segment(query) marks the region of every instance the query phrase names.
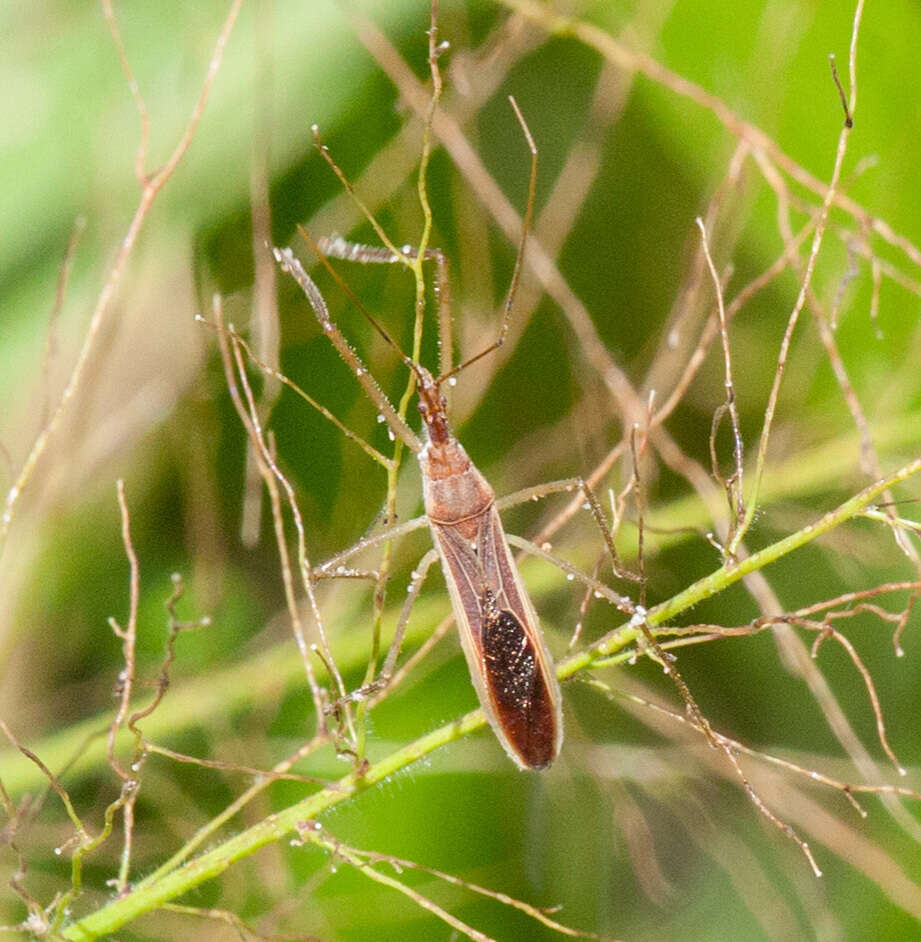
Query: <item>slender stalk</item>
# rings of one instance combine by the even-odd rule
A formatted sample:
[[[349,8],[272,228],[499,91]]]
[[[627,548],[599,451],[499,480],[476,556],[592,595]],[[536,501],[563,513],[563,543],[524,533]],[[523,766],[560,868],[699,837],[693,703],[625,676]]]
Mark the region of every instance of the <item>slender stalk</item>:
[[[151,911],[225,871],[235,862],[246,857],[266,845],[300,831],[298,826],[367,790],[436,749],[484,727],[486,721],[482,711],[476,710],[431,732],[366,768],[362,774],[352,773],[341,778],[332,788],[324,789],[267,818],[194,859],[154,883],[142,885],[129,894],[110,903],[61,931],[62,939],[89,940],[114,932],[141,914]],[[675,616],[728,587],[748,573],[774,562],[860,515],[881,493],[921,472],[921,456],[868,487],[811,524],[734,565],[726,565],[642,616],[649,627],[661,626]],[[640,626],[631,622],[609,633],[592,647],[559,663],[557,673],[561,681],[631,646],[641,635]]]

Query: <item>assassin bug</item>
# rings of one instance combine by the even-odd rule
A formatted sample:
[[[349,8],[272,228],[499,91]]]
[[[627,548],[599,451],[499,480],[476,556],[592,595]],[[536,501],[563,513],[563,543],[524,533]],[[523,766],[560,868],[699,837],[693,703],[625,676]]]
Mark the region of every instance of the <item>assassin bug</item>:
[[[510,99],[528,142],[532,156],[527,209],[499,337],[492,346],[437,378],[402,352],[393,339],[360,304],[359,308],[415,375],[426,440],[424,444],[401,419],[332,322],[322,294],[289,248],[273,250],[282,269],[292,275],[305,293],[320,324],[388,420],[394,433],[416,454],[422,473],[424,506],[435,546],[441,561],[470,674],[485,715],[507,753],[521,769],[545,769],[558,755],[562,741],[562,715],[560,690],[536,614],[509,549],[491,487],[451,431],[440,385],[502,344],[519,278],[532,209],[536,172],[537,149],[514,99]],[[357,245],[334,239],[314,246],[323,261],[326,255],[361,262],[397,262],[401,257],[390,250]],[[425,256],[440,258],[440,253],[429,250]]]

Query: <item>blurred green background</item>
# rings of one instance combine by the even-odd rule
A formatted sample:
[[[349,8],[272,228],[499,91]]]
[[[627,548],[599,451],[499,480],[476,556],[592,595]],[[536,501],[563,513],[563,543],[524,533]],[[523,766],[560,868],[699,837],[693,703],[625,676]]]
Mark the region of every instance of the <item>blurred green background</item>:
[[[0,716],[53,770],[83,752],[62,781],[93,829],[118,788],[86,734],[105,725],[122,656],[106,619],[128,617],[128,577],[114,484],[124,477],[141,571],[139,676],[153,679],[162,658],[172,572],[184,576],[183,618],[212,617],[212,628],[180,637],[168,695],[144,732],[177,751],[266,769],[312,734],[315,720],[290,630],[266,506],[257,545],[242,543],[246,439],[227,395],[212,332],[193,321],[220,291],[229,321],[249,325],[257,270],[272,295],[258,208],[267,186],[271,241],[310,256],[294,227],[376,241],[311,143],[312,124],[397,243],[416,241],[422,222],[414,186],[422,129],[359,35],[373,22],[419,79],[426,80],[427,3],[357,0],[355,17],[333,0],[245,2],[191,148],[152,208],[119,285],[79,392],[22,497],[0,563]],[[916,804],[894,812],[870,796],[863,821],[837,791],[809,787],[791,775],[757,781],[768,804],[807,838],[825,875],[818,881],[794,845],[768,824],[698,740],[646,710],[609,702],[578,679],[564,688],[567,739],[558,763],[542,775],[517,772],[488,731],[451,745],[322,819],[333,835],[362,849],[399,855],[545,907],[566,925],[628,940],[907,939],[921,937],[921,832]],[[559,268],[613,359],[641,394],[664,399],[711,303],[706,287],[676,327],[700,240],[694,217],[706,213],[737,143],[708,110],[649,79],[610,68],[577,38],[553,38],[494,2],[442,0],[446,113],[461,119],[466,140],[519,213],[525,208],[529,158],[506,97],[515,94],[541,151],[536,206],[541,244],[557,245]],[[141,126],[99,4],[7,1],[0,9],[0,404],[0,438],[16,471],[64,384],[140,192],[132,170]],[[828,180],[843,116],[826,60],[834,52],[845,81],[853,5],[786,0],[610,2],[565,7],[714,94],[818,179]],[[623,434],[624,420],[571,324],[526,268],[509,343],[461,376],[450,402],[459,437],[499,494],[592,470]],[[871,238],[883,275],[876,305],[873,268],[854,247],[863,233],[851,215],[834,212],[814,288],[827,309],[838,306],[837,341],[887,471],[918,453],[919,274],[905,254]],[[846,193],[912,243],[921,242],[921,101],[917,94],[921,8],[896,0],[866,9],[858,52],[859,100],[843,176]],[[229,909],[271,933],[309,933],[332,940],[448,940],[452,930],[410,901],[319,854],[278,844],[240,862],[184,902]],[[864,485],[856,432],[808,311],[792,347],[769,460],[775,472],[749,543],[756,549],[804,525]],[[862,781],[803,680],[787,671],[768,633],[681,650],[678,666],[715,729],[846,781]],[[320,562],[379,526],[385,475],[339,431],[285,390],[269,419],[282,465],[297,488],[312,561]],[[124,45],[150,114],[149,172],[167,159],[195,103],[227,3],[118,3]],[[438,149],[429,168],[435,243],[451,257],[457,358],[492,341],[516,249],[493,220],[491,196]],[[845,628],[873,677],[905,780],[884,763],[864,684],[845,652],[826,641],[816,662],[884,781],[920,787],[918,616],[911,618],[897,660],[886,623],[865,615]],[[152,758],[138,804],[133,873],[149,873],[247,785],[245,778]],[[765,575],[784,609],[914,574],[883,528],[859,523],[772,566]],[[389,448],[385,427],[326,341],[293,282],[276,274],[283,371],[378,449]],[[648,538],[649,603],[662,601],[720,564],[703,533],[712,523],[683,478],[652,464],[646,470],[651,518],[680,532]],[[477,703],[453,633],[372,717],[372,758],[473,709]],[[723,197],[711,245],[730,297],[780,255],[775,198],[750,157]],[[782,334],[798,288],[789,270],[740,313],[730,332],[746,453],[753,457]],[[349,685],[361,683],[370,627],[370,589],[352,580],[325,587],[321,602]],[[557,937],[523,914],[412,873],[405,880],[487,935],[501,940]],[[29,862],[28,891],[44,903],[68,884],[69,867],[52,851],[70,832],[54,798],[16,840]],[[712,414],[722,400],[722,362],[715,348],[667,426],[675,441],[706,468]],[[398,269],[338,265],[350,286],[408,349],[413,282]],[[554,654],[562,657],[583,593],[552,567],[531,561],[524,568]],[[320,279],[334,317],[392,397],[405,387],[405,370],[330,279]],[[237,938],[228,924],[163,913],[144,917],[118,933],[120,939]],[[691,612],[688,620],[738,626],[760,613],[740,586]],[[73,906],[77,916],[104,902],[120,849],[118,834],[88,862],[87,895]],[[679,700],[659,667],[644,661],[603,675],[615,688]],[[576,518],[554,542],[554,551],[590,571],[601,547],[590,521]],[[430,544],[421,530],[398,544],[386,624],[392,629],[410,570]],[[436,566],[409,627],[414,647],[449,610]],[[16,802],[43,785],[30,764],[0,747],[0,778]],[[304,784],[278,783],[231,825],[237,831],[310,791]],[[558,499],[509,511],[507,529],[532,537],[563,503]],[[61,262],[77,217],[86,219],[60,315],[51,316]],[[421,513],[417,470],[407,461],[398,493],[401,520]],[[595,603],[584,618],[587,641],[621,622]],[[305,772],[334,777],[347,767],[324,753]],[[2,892],[0,924],[24,918],[20,900]],[[430,319],[422,361],[436,369],[436,333]],[[0,849],[3,885],[17,859]],[[816,195],[791,187],[813,212]],[[621,468],[600,489],[627,483]]]

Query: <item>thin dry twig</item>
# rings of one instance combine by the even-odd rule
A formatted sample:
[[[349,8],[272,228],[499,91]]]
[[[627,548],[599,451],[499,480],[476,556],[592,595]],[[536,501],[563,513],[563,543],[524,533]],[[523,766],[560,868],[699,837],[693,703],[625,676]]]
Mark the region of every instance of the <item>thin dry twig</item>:
[[[428,874],[446,883],[466,889],[523,912],[531,918],[558,933],[575,938],[601,939],[597,934],[573,929],[554,920],[547,915],[547,911],[507,895],[464,880],[446,872],[395,856],[356,849],[341,842],[315,821],[305,821],[299,829],[302,843],[316,843],[375,880],[383,874],[374,869],[375,865],[388,865],[399,875],[404,870],[411,870]],[[401,890],[418,904],[444,918],[442,910],[425,897],[401,883]],[[458,925],[449,919],[444,920],[470,938],[488,941],[488,937],[464,924]],[[395,884],[388,879],[383,882],[390,886]]]
[[[251,924],[230,910],[215,908],[204,908],[172,903],[160,907],[165,911],[226,924],[242,939],[252,939],[256,942],[327,942],[327,940],[312,934],[296,933],[286,934],[257,932]]]
[[[897,759],[888,741],[880,700],[870,673],[851,642],[834,628],[833,621],[856,617],[860,613],[869,613],[880,619],[897,625],[897,631],[901,631],[921,589],[921,583],[914,581],[902,581],[851,592],[804,608],[791,613],[758,617],[745,626],[729,627],[710,625],[698,625],[658,629],[662,633],[682,637],[703,633],[712,638],[751,635],[780,624],[804,628],[817,634],[811,649],[811,657],[816,658],[820,646],[826,638],[833,638],[842,646],[861,675],[874,714],[880,745],[902,776],[907,772]],[[905,590],[911,592],[904,608],[899,612],[893,613],[863,600]],[[809,616],[823,613],[824,617],[818,620]]]
[[[142,123],[142,133],[136,160],[136,169],[142,188],[141,197],[93,311],[76,361],[61,396],[47,421],[37,436],[14,482],[7,492],[0,521],[0,556],[4,549],[16,505],[82,383],[83,377],[130,255],[154,200],[173,174],[187,151],[198,127],[220,66],[225,49],[243,0],[233,0],[218,36],[198,99],[193,108],[191,116],[174,149],[160,169],[148,177],[144,172],[147,143],[147,113],[128,67],[129,85],[137,103]],[[120,58],[127,67],[127,60],[116,28],[113,35]],[[110,0],[103,0],[104,6],[110,8]],[[113,17],[108,19],[111,28],[115,22]]]
[[[54,302],[49,316],[42,369],[43,385],[45,400],[42,405],[39,427],[43,427],[47,422],[48,417],[51,373],[53,363],[57,353],[57,327],[64,305],[73,264],[78,244],[87,224],[85,217],[80,216],[76,219],[64,253],[57,280]]]
[[[108,621],[115,634],[122,642],[122,654],[124,665],[118,676],[117,687],[118,707],[109,727],[107,746],[107,761],[122,783],[122,795],[123,843],[118,876],[115,885],[119,893],[124,891],[128,883],[134,828],[134,809],[141,783],[140,773],[147,755],[141,743],[139,731],[134,726],[135,744],[129,770],[125,769],[115,755],[116,734],[126,723],[131,704],[136,667],[137,620],[140,593],[140,574],[138,558],[131,538],[130,513],[126,498],[124,481],[120,478],[116,483],[117,495],[122,525],[122,538],[130,569],[129,588],[129,613],[126,625],[123,629],[113,617]],[[154,703],[160,703],[158,695]]]
[[[306,539],[302,520],[293,489],[277,464],[271,450],[264,440],[258,412],[247,378],[240,347],[229,343],[236,334],[224,330],[222,304],[219,296],[215,295],[213,301],[214,319],[219,328],[217,335],[228,388],[233,403],[250,439],[257,447],[262,477],[269,493],[287,605],[293,631],[311,692],[318,721],[323,717],[326,698],[317,681],[310,655],[322,651],[325,663],[341,694],[345,693],[344,683],[332,657],[315,594],[311,569],[306,550]],[[298,558],[302,584],[312,612],[320,646],[308,644],[295,595],[294,582],[282,517],[279,486],[284,489],[298,536]]]
[[[255,17],[255,68],[254,97],[255,101],[249,182],[251,213],[252,249],[254,267],[251,330],[258,357],[272,371],[279,372],[281,333],[277,307],[276,269],[270,248],[272,223],[270,196],[270,176],[273,103],[271,40],[274,28],[272,0],[259,0]],[[241,540],[244,546],[254,547],[259,538],[261,514],[261,476],[249,441],[241,522]],[[276,377],[269,374],[260,392],[260,419],[264,425],[282,389]]]
[[[717,732],[716,736],[737,752],[778,767],[814,782],[840,791],[861,818],[867,818],[867,812],[855,798],[855,794],[893,795],[921,802],[921,793],[904,786],[881,784],[847,782],[821,772],[814,768],[808,768],[789,759],[753,748]],[[694,726],[693,721],[684,714],[632,693],[619,690],[593,676],[589,682],[611,699],[627,700],[667,717],[678,724]]]
[[[727,497],[730,523],[728,538],[729,546],[733,543],[736,530],[743,525],[745,517],[743,474],[744,452],[735,389],[732,374],[732,364],[726,312],[723,296],[723,287],[711,255],[707,231],[703,220],[699,216],[696,221],[701,233],[702,250],[713,282],[719,317],[719,332],[722,343],[725,377],[724,382],[726,401],[714,413],[711,435],[711,451],[714,475],[724,488]],[[734,471],[727,479],[722,476],[716,454],[715,438],[722,416],[725,412],[729,413],[732,434]]]

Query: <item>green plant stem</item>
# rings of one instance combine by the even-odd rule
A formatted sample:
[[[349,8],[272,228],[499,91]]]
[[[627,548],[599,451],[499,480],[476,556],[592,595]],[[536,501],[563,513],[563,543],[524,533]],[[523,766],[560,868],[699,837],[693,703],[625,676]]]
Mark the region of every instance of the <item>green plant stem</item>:
[[[310,820],[380,782],[430,752],[486,725],[480,709],[425,735],[368,767],[362,775],[352,773],[339,780],[335,786],[322,790],[271,816],[150,884],[141,883],[134,891],[61,930],[64,939],[87,940],[109,934],[138,916],[176,898],[226,870],[232,864],[266,845],[297,831],[299,823]],[[659,626],[677,614],[732,585],[748,573],[757,570],[807,544],[861,513],[882,493],[921,471],[921,456],[884,479],[869,486],[814,522],[733,566],[725,566],[650,611],[644,617],[650,627]],[[558,674],[563,680],[624,649],[638,639],[641,630],[632,623],[615,629],[593,646],[566,659],[558,666]]]
[[[335,787],[325,789],[267,818],[243,832],[233,837],[150,885],[142,884],[127,896],[109,903],[94,913],[64,928],[60,934],[63,939],[92,940],[113,932],[136,917],[180,896],[205,881],[221,874],[232,864],[270,843],[297,832],[299,823],[312,819],[334,806],[377,784],[428,753],[485,725],[481,711],[477,710],[420,738],[370,766],[361,777],[353,772],[339,780]]]

